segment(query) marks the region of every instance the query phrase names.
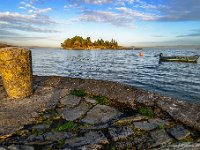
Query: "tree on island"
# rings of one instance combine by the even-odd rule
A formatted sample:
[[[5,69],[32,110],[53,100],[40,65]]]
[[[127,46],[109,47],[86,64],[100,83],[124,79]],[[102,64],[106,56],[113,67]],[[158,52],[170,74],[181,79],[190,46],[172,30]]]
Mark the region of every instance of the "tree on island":
[[[61,47],[64,49],[118,49],[122,48],[118,45],[117,40],[116,42],[113,38],[111,41],[104,41],[103,39],[99,39],[93,42],[91,41],[90,37],[87,37],[85,40],[83,37],[79,36],[76,36],[72,38],[67,38],[62,44],[61,42]]]

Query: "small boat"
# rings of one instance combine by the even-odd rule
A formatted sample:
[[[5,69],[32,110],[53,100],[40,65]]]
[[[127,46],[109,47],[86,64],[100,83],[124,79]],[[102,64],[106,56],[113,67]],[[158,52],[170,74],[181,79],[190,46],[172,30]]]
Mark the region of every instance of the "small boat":
[[[198,55],[192,56],[163,56],[163,55],[161,52],[160,54],[159,57],[160,55],[160,60],[158,61],[163,62],[186,62],[193,63],[197,63],[199,56]]]

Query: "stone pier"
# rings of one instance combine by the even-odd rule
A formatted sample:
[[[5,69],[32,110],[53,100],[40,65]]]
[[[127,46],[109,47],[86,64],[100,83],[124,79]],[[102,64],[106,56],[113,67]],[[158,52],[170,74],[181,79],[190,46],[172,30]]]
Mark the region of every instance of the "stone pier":
[[[49,76],[33,76],[33,87],[34,93],[30,97],[22,98],[18,101],[13,101],[7,97],[1,78],[0,83],[0,148],[9,149],[9,148],[22,149],[38,149],[38,147],[42,149],[123,149],[181,149],[200,149],[200,104],[194,104],[153,93],[141,90],[134,87],[114,82],[99,80]]]

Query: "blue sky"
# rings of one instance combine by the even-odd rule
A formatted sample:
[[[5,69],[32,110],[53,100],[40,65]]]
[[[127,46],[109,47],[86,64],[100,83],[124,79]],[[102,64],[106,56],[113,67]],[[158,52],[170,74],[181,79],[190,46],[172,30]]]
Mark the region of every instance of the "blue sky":
[[[0,42],[6,42],[23,46],[40,46],[59,47],[61,42],[65,39],[78,35],[85,37],[89,37],[93,40],[100,38],[107,40],[111,40],[113,37],[121,46],[145,46],[178,45],[200,45],[200,0],[0,0]]]

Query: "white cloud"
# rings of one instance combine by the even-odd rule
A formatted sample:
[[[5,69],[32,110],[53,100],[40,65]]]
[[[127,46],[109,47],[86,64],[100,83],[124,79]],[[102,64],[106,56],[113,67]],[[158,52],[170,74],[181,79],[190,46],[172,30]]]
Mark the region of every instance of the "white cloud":
[[[31,4],[23,1],[19,3],[23,6],[21,7],[34,9],[36,8]]]
[[[19,23],[23,23],[38,24],[42,25],[55,24],[56,22],[52,20],[47,16],[43,16],[35,14],[26,15],[15,12],[14,13],[12,12],[0,12],[0,21],[12,23],[18,24]]]
[[[51,33],[56,32],[58,31],[52,30],[43,29],[41,26],[47,26],[55,24],[56,22],[52,20],[47,16],[39,15],[36,14],[26,15],[18,13],[6,12],[0,12],[0,25],[1,29],[15,29],[24,31],[41,32],[47,32]]]
[[[50,11],[52,11],[52,8],[41,8],[41,9],[34,6],[34,3],[38,1],[36,0],[31,0],[31,2],[30,0],[28,4],[28,2],[25,2],[23,1],[19,3],[23,6],[18,7],[21,9],[27,9],[29,13],[35,14],[39,14],[48,13]]]
[[[118,7],[120,8],[115,8],[120,11],[125,15],[128,15],[134,18],[138,18],[138,19],[147,21],[154,20],[155,20],[156,16],[152,14],[142,13],[138,11],[134,10],[124,7]]]
[[[90,4],[99,5],[106,4],[114,2],[114,0],[68,0],[68,3],[74,4],[78,4],[78,5],[82,3]]]
[[[162,12],[163,15],[156,20],[161,21],[191,21],[200,20],[200,0],[171,0],[167,6],[163,6],[163,8],[159,8],[160,12]]]
[[[74,21],[80,21],[91,22],[108,23],[113,24],[111,25],[121,26],[125,26],[130,28],[134,28],[133,24],[132,26],[132,21],[133,21],[132,17],[126,16],[122,14],[115,13],[110,11],[99,11],[85,10],[81,16],[77,19]]]
[[[12,29],[24,31],[33,32],[48,33],[55,33],[59,31],[48,29],[42,28],[37,26],[33,26],[29,24],[30,25],[24,24],[26,25],[11,24],[7,25],[6,26],[4,25],[0,25],[1,28],[8,29]]]
[[[80,4],[75,3],[73,4],[64,5],[64,9],[79,9],[83,7],[79,5]]]
[[[93,4],[101,5],[102,4],[110,3],[114,0],[81,0],[86,3]]]
[[[53,10],[51,9],[53,8],[46,8],[44,9],[33,9],[32,11],[32,9],[28,11],[29,13],[38,14],[46,13]]]
[[[119,5],[125,5],[126,3],[131,4],[132,4],[137,1],[139,0],[117,0],[116,4],[117,3]]]

